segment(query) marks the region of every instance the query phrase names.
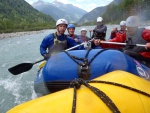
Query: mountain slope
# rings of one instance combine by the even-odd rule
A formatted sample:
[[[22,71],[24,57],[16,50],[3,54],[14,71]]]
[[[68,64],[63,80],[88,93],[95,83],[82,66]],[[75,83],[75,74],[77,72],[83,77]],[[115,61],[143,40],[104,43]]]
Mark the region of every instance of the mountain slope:
[[[51,16],[56,20],[60,19],[58,18],[63,18],[67,19],[68,22],[75,22],[80,19],[83,15],[87,13],[87,12],[77,7],[72,5],[73,4],[64,4],[60,2],[56,1],[55,1],[51,3],[45,2],[41,0],[39,0],[31,5],[33,6],[33,7],[38,10],[46,14]]]
[[[117,5],[121,3],[123,0],[115,0],[113,1],[108,5],[100,7],[98,7],[94,9],[88,13],[84,15],[83,16],[78,22],[78,24],[81,24],[93,21],[96,21],[97,17],[102,16],[106,11],[108,6],[113,4]]]
[[[94,9],[88,13],[84,15],[83,16],[77,23],[80,24],[86,23],[87,22],[94,21],[98,18],[97,17],[101,15],[106,11],[107,7],[108,6],[103,6],[105,7],[98,7]]]
[[[11,32],[11,30],[14,31],[16,29],[23,31],[21,30],[33,30],[39,27],[44,27],[48,23],[53,22],[53,23],[55,22],[53,18],[47,15],[43,14],[35,9],[33,7],[23,0],[1,0],[0,3],[0,30]]]

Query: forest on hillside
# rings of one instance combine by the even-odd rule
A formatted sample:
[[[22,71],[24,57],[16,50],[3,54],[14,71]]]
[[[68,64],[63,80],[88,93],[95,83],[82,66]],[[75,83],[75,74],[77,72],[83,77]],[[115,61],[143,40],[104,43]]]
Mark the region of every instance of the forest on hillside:
[[[142,23],[150,23],[150,0],[124,0],[118,5],[114,4],[110,4],[107,6],[107,10],[106,11],[103,15],[98,15],[101,16],[104,18],[104,22],[108,24],[116,24],[120,23],[120,21],[128,19],[126,18],[132,15],[135,15],[139,17]],[[91,22],[85,23],[83,24],[85,25],[94,25],[96,24],[96,20]]]
[[[54,28],[55,24],[55,23],[54,19],[49,16],[42,13],[41,13],[35,9],[26,2],[23,0],[1,0],[0,3],[0,33],[7,32],[25,31],[38,30],[49,28]]]
[[[28,31],[34,30],[38,30],[50,28],[55,28],[55,22],[53,18],[49,16],[38,11],[31,6],[26,2],[23,0],[0,0],[0,33],[9,32]],[[117,24],[122,20],[126,20],[127,17],[132,15],[136,15],[140,17],[140,20],[144,23],[150,23],[150,0],[122,0],[122,1],[119,5],[113,4],[109,4],[106,11],[103,15],[99,15],[97,16],[101,16],[104,18],[104,22],[108,24]],[[96,24],[96,20],[83,24],[84,25],[94,25]]]
[[[103,18],[105,18],[105,22],[108,23],[117,23],[121,21],[122,20],[126,20],[126,18],[132,15],[136,15],[139,16],[140,20],[144,22],[148,21],[149,19],[150,21],[150,1],[148,0],[124,0],[121,2],[122,3],[118,5],[112,4],[108,6],[106,11],[105,14],[102,15]]]

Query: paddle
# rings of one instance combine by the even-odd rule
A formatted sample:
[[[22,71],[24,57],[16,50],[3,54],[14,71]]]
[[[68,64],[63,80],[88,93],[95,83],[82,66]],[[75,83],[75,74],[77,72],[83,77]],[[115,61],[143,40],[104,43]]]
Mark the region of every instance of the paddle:
[[[42,61],[44,61],[44,59],[37,61],[33,63],[22,63],[12,67],[7,70],[14,75],[18,75],[19,74],[30,70],[33,66],[33,65],[38,63]],[[65,50],[66,51],[68,51],[78,47],[82,45],[84,45],[84,43],[82,43],[80,44]],[[92,41],[91,39],[90,41]]]
[[[100,42],[100,43],[105,44],[109,44],[122,45],[127,46],[125,45],[131,46],[135,46],[146,47],[146,45],[138,44],[129,44],[125,43],[113,42],[101,41]]]
[[[8,71],[14,75],[18,75],[19,74],[30,70],[33,66],[33,65],[38,63],[42,61],[44,61],[44,59],[37,61],[33,63],[22,63],[8,69]]]
[[[91,38],[91,34],[92,30],[89,30],[90,34],[90,38]]]

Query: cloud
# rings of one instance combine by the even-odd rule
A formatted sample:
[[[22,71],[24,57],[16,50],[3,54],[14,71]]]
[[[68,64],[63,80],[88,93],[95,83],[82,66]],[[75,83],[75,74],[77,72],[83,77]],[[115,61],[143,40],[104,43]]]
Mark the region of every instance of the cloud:
[[[34,3],[36,1],[32,0],[24,0],[30,4]]]
[[[88,11],[88,12],[92,10],[97,7],[98,7],[98,5],[93,3],[92,4],[85,6],[86,11]]]

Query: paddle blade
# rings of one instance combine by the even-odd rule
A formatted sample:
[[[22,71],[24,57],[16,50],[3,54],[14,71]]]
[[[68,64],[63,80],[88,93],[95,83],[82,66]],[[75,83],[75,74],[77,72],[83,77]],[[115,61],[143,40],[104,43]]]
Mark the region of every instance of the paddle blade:
[[[19,64],[15,66],[8,69],[8,71],[14,75],[17,75],[21,73],[25,72],[29,70],[33,67],[34,64],[32,63],[21,63],[23,64]]]

